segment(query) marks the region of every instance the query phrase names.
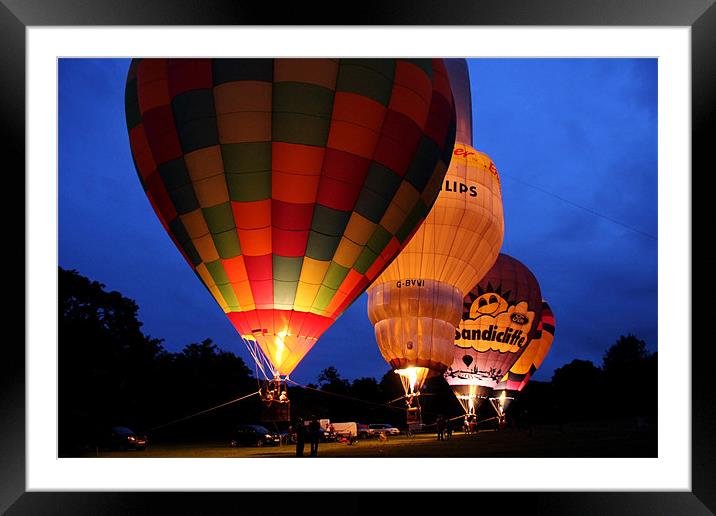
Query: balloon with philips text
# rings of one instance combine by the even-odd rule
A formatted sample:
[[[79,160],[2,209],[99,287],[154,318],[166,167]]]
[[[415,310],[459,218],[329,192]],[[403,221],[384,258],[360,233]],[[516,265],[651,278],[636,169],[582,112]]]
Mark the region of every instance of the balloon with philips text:
[[[428,376],[442,374],[452,361],[453,332],[462,315],[462,298],[492,265],[497,257],[504,235],[503,210],[498,172],[493,162],[487,155],[472,148],[470,142],[456,141],[449,170],[440,185],[440,194],[428,217],[405,248],[368,290],[368,315],[374,325],[376,338],[381,354],[401,378],[409,407],[418,399],[421,387]],[[446,60],[454,97],[460,108],[456,103],[457,133],[468,139],[472,138],[469,76],[465,59]]]

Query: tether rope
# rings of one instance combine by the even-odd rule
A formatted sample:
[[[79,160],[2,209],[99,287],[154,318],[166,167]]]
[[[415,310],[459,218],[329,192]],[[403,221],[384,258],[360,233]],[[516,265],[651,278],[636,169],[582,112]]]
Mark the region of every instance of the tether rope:
[[[164,424],[153,427],[147,430],[147,432],[153,431],[177,423],[184,421],[189,419],[212,411],[243,400],[248,398],[252,396],[259,395],[261,391],[256,391],[241,397],[221,404],[201,411],[169,422]]]

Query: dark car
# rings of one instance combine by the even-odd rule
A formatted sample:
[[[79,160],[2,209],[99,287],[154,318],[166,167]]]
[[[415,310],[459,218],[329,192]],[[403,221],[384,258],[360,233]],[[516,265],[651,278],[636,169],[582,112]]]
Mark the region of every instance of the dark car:
[[[357,425],[358,438],[365,439],[366,439],[372,436],[371,432],[368,425],[359,423]]]
[[[229,446],[257,446],[259,447],[267,445],[277,446],[280,445],[281,438],[280,433],[272,432],[260,425],[239,425],[234,429],[232,439]]]
[[[102,432],[98,437],[96,443],[97,447],[104,450],[116,451],[139,450],[144,450],[148,444],[148,438],[144,435],[138,434],[129,428],[121,426],[115,426],[106,431]]]

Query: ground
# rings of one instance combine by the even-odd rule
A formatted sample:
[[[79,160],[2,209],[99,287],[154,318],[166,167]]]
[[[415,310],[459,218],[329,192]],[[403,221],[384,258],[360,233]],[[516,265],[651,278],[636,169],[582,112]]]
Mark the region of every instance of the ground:
[[[657,435],[655,427],[642,428],[616,423],[601,423],[599,424],[565,425],[561,432],[557,426],[534,426],[531,431],[514,429],[487,431],[466,435],[461,432],[455,432],[449,441],[437,441],[435,433],[419,434],[411,439],[403,435],[390,437],[385,442],[377,439],[363,440],[352,446],[340,443],[321,443],[318,452],[319,457],[445,457],[449,458],[470,457],[657,457]],[[242,447],[234,448],[223,442],[203,443],[154,443],[143,451],[93,453],[87,456],[112,457],[186,457],[295,457],[295,446],[287,445],[276,447]],[[308,443],[303,454],[308,455],[309,449]]]

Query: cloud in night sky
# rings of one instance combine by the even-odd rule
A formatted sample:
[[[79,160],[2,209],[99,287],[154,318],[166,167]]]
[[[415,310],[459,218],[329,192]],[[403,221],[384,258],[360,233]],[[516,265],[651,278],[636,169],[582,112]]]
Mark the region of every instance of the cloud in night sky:
[[[650,350],[657,350],[657,63],[656,59],[478,59],[469,61],[472,85],[475,147],[491,156],[500,172],[505,212],[505,238],[502,251],[524,262],[534,273],[556,316],[556,341],[535,378],[548,381],[554,369],[578,357],[600,364],[603,352],[621,336],[631,333],[646,341]],[[222,348],[239,354],[250,366],[253,362],[230,322],[178,252],[151,209],[134,171],[124,119],[124,87],[129,61],[120,59],[61,59],[59,65],[59,266],[80,272],[137,301],[146,334],[165,339],[164,346],[172,352],[209,336]],[[315,382],[320,370],[333,364],[345,378],[380,377],[390,368],[380,355],[366,311],[367,295],[363,294],[328,330],[291,376],[298,382]]]

